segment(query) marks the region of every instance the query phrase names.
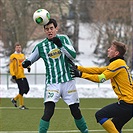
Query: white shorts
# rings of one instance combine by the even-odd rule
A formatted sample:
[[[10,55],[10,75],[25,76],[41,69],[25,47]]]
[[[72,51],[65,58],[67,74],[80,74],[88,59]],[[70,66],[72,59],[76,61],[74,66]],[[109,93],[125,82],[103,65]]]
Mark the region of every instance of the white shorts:
[[[48,84],[46,87],[44,97],[44,102],[46,102],[51,101],[55,103],[59,101],[60,97],[68,104],[66,105],[70,105],[75,103],[79,103],[78,93],[77,92],[75,84],[75,80],[73,80],[66,82],[62,83]]]

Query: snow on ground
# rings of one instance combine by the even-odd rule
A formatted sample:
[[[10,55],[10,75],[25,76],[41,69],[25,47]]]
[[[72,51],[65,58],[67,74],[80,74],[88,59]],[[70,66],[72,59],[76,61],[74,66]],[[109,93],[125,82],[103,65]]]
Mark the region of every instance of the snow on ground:
[[[80,39],[79,40],[79,51],[81,54],[76,56],[78,57],[75,59],[78,60],[77,65],[90,66],[95,66],[93,62],[95,59],[95,61],[98,60],[94,57],[93,52],[95,48],[96,44],[96,36],[94,36],[93,31],[91,26],[85,25],[80,25],[80,30],[79,35]],[[90,81],[84,79],[78,78],[76,78],[76,85],[78,92],[80,98],[116,98],[116,96],[113,91],[111,87],[111,85],[109,81],[107,81],[104,83],[100,84],[94,83]],[[3,98],[9,97],[9,98],[13,97],[18,93],[17,86],[17,85],[10,82],[10,77],[6,78],[6,75],[1,75],[0,80],[1,80],[0,89],[0,97],[4,97]],[[30,90],[28,94],[23,96],[28,97],[32,97],[43,98],[44,96],[44,92],[45,88],[44,81],[42,76],[38,78],[38,81],[36,85],[35,83],[34,85],[32,76],[31,75],[27,77],[27,78],[30,84]],[[41,59],[35,63],[31,66],[31,74],[36,73],[45,73],[45,68],[42,59]],[[4,58],[0,60],[0,65],[7,61],[7,59],[4,59]],[[1,73],[5,73],[7,72],[3,69],[1,69]],[[7,86],[7,82],[8,80],[9,84]],[[25,70],[25,73],[27,73],[27,70]],[[37,42],[34,43],[34,44],[35,45]],[[29,49],[31,49],[34,47],[32,46],[33,47]]]
[[[114,92],[113,92],[110,84],[106,83],[104,84],[99,84],[101,85],[97,84],[76,84],[76,87],[80,98],[116,98],[116,96]],[[30,98],[34,97],[35,98],[42,98],[44,97],[44,93],[45,87],[44,85],[30,85],[30,90],[28,94],[23,96]],[[6,86],[7,85],[1,85],[1,89],[0,93],[1,91],[0,97],[6,98],[8,98],[6,97],[11,98],[18,94],[18,91],[17,86],[15,83],[14,85],[10,85],[7,89]]]

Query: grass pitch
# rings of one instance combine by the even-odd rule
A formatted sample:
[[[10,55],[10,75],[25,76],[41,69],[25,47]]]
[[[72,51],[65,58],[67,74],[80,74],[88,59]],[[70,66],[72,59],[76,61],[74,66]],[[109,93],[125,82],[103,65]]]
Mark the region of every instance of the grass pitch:
[[[0,133],[16,133],[20,132],[25,133],[23,132],[29,133],[33,133],[31,132],[37,133],[38,131],[38,127],[40,119],[43,114],[43,99],[37,98],[25,98],[25,105],[30,109],[28,110],[18,110],[20,109],[14,107],[11,102],[9,98],[4,98],[0,99]],[[87,123],[90,133],[93,132],[97,133],[104,132],[105,132],[103,128],[96,122],[95,117],[95,112],[101,108],[106,105],[117,101],[117,99],[113,99],[95,98],[97,99],[91,98],[87,98],[89,99],[80,99],[80,107],[83,115]],[[58,132],[62,133],[64,132],[69,133],[73,132],[75,133],[79,133],[74,123],[73,118],[70,113],[70,111],[67,105],[60,98],[60,101],[56,104],[56,108],[50,124],[49,132],[57,133]],[[123,129],[123,133],[132,133],[133,131],[133,119],[132,119],[125,125]]]

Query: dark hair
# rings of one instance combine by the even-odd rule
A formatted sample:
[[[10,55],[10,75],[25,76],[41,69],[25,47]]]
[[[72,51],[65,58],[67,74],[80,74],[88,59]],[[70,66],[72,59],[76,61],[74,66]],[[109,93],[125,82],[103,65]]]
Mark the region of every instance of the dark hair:
[[[45,27],[46,26],[53,23],[54,27],[56,28],[57,27],[57,23],[55,19],[50,18],[49,22],[45,25],[44,24],[44,29]]]
[[[18,42],[15,43],[15,48],[16,46],[20,46],[22,45]]]
[[[126,54],[126,48],[127,50],[126,46],[127,45],[121,42],[119,42],[115,40],[112,42],[112,45],[116,45],[115,46],[117,50],[118,52],[119,50],[119,56],[124,56],[125,52]]]

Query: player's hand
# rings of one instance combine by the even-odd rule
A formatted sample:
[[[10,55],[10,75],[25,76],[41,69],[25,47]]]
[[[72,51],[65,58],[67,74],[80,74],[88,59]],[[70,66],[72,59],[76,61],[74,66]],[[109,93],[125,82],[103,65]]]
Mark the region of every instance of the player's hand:
[[[16,83],[16,76],[14,76],[16,75],[12,76],[10,80],[12,81],[10,82]]]
[[[53,43],[55,43],[60,49],[62,46],[61,40],[57,37],[53,37],[52,39]]]
[[[27,69],[30,74],[31,69],[29,66]]]
[[[12,79],[16,80],[16,76],[14,76],[16,75],[12,76]]]
[[[70,72],[73,78],[76,77],[81,77],[82,76],[82,72],[78,70],[78,69],[74,67],[70,67]]]
[[[22,64],[23,68],[27,68],[31,65],[31,61],[30,61],[26,59],[26,60],[22,62]]]
[[[76,70],[78,66],[74,64],[75,63],[71,60],[69,59],[67,60],[68,62],[71,66],[72,67],[76,68]]]
[[[68,63],[71,65],[70,68],[70,72],[73,78],[76,77],[81,77],[82,76],[82,72],[80,72],[77,68],[78,66],[74,64],[74,62],[72,60],[68,59]]]

